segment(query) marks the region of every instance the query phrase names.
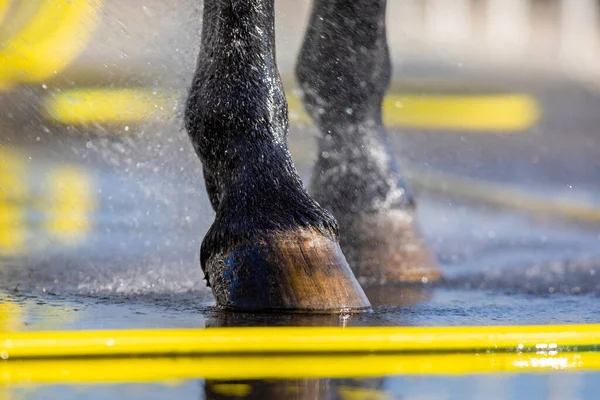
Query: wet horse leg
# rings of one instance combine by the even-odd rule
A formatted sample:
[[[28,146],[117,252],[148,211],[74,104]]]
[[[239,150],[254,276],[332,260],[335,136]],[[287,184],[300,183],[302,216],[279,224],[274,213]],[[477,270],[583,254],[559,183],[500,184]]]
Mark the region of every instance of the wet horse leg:
[[[216,215],[215,221],[204,238],[201,249],[201,264],[218,306],[233,310],[334,312],[369,308],[369,304],[338,246],[337,224],[332,216],[314,201],[303,187],[289,154],[287,144],[288,120],[287,105],[276,66],[274,48],[274,0],[204,0],[201,49],[186,108],[185,121],[190,138],[202,162],[207,190]]]
[[[386,0],[314,0],[312,13],[296,71],[305,106],[321,131],[318,158],[313,173],[311,192],[319,203],[333,213],[340,225],[341,247],[354,271],[362,283],[426,281],[440,276],[434,260],[423,243],[414,219],[415,214],[413,198],[401,176],[386,143],[386,133],[382,124],[381,105],[390,80],[391,68],[386,40],[385,23]]]

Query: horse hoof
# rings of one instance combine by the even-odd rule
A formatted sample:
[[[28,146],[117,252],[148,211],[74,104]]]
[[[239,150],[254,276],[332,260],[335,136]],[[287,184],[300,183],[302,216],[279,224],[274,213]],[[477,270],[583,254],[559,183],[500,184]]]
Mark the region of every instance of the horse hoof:
[[[354,218],[350,221],[339,218],[340,230],[344,234],[341,238],[341,247],[361,284],[406,283],[418,282],[425,283],[436,281],[441,278],[441,272],[433,256],[428,249],[418,229],[414,216],[414,211],[397,209],[375,214],[364,214]]]
[[[314,229],[300,228],[290,231],[272,231],[261,234],[260,238],[211,255],[205,262],[205,272],[219,308],[227,310],[255,312],[283,312],[328,313],[359,312],[370,309],[370,303],[348,265],[337,242]]]

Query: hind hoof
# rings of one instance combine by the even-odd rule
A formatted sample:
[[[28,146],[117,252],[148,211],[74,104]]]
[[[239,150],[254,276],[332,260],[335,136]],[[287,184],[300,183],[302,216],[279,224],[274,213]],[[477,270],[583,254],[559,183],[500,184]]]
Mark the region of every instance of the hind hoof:
[[[313,229],[300,228],[295,230],[283,232],[279,231],[267,232],[259,239],[213,255],[207,259],[205,270],[219,308],[236,311],[267,312],[334,313],[364,311],[370,309],[370,303],[348,265],[337,242]]]
[[[340,217],[341,247],[361,284],[410,283],[418,282],[425,283],[436,281],[441,278],[441,272],[434,257],[428,249],[416,225],[413,210],[391,210],[380,214],[365,214],[344,222]]]

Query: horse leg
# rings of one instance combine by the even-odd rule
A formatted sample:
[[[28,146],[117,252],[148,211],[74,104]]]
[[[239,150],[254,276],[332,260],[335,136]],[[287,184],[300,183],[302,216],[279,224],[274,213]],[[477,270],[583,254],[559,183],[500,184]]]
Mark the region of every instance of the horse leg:
[[[201,49],[187,103],[185,118],[186,127],[195,149],[202,162],[207,189],[216,217],[201,246],[201,265],[219,307],[233,310],[268,311],[336,312],[369,308],[369,304],[338,246],[336,220],[307,194],[291,160],[287,145],[288,119],[287,105],[276,66],[274,48],[274,0],[204,0]]]
[[[322,132],[319,142],[319,152],[311,184],[311,192],[319,203],[333,213],[340,225],[341,247],[359,280],[364,283],[426,281],[440,277],[437,265],[422,240],[415,222],[415,208],[413,198],[402,179],[386,144],[386,133],[382,124],[381,105],[390,80],[391,68],[386,40],[385,21],[386,0],[314,0],[312,13],[296,71],[306,109]]]

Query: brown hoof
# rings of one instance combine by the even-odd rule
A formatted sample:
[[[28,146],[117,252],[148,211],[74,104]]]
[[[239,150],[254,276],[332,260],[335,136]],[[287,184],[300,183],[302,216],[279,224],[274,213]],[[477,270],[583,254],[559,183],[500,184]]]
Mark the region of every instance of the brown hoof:
[[[361,284],[378,284],[402,282],[420,282],[425,283],[435,281],[441,278],[441,272],[434,258],[427,248],[416,225],[413,210],[390,210],[380,214],[366,214],[356,217],[350,222],[339,217],[341,238],[340,245]]]
[[[337,242],[312,229],[300,229],[284,232],[279,231],[267,232],[257,241],[214,255],[207,260],[205,270],[218,306],[223,309],[243,311],[327,313],[356,312],[370,309],[370,304],[348,265]]]

